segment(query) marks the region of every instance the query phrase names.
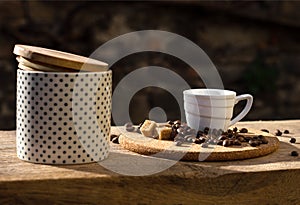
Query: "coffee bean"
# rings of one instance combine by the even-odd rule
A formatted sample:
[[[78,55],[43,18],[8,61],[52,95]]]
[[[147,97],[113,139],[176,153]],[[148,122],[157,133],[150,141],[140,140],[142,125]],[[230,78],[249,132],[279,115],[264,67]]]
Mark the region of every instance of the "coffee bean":
[[[180,128],[180,124],[174,124],[172,128],[176,129]]]
[[[240,133],[248,133],[248,130],[246,128],[242,128],[240,131]]]
[[[227,147],[231,145],[231,143],[229,139],[225,139],[227,140],[224,140],[222,145],[225,147]]]
[[[298,156],[299,155],[297,151],[292,151],[291,154],[291,156]]]
[[[197,144],[201,144],[203,142],[198,138],[196,138],[194,142]]]
[[[228,134],[227,130],[225,133],[223,130],[222,135],[228,135]]]
[[[236,140],[233,141],[233,144],[236,145],[241,145],[241,142],[240,141],[236,139]]]
[[[177,134],[176,130],[172,129],[171,133],[170,134],[170,139],[173,139],[177,136],[178,132]]]
[[[202,145],[201,143],[201,147],[206,148],[208,148],[208,144],[207,143],[203,143]]]
[[[217,139],[220,140],[224,140],[229,138],[223,135],[222,135]]]
[[[290,143],[295,143],[296,142],[296,138],[291,138],[290,141]]]
[[[250,146],[254,147],[258,146],[258,145],[257,141],[255,141],[251,139],[250,141],[249,139],[249,142]]]
[[[207,127],[205,127],[203,131],[203,133],[207,135],[208,134],[210,129]]]
[[[169,125],[173,125],[174,123],[174,122],[170,120],[167,122]]]
[[[268,144],[268,140],[265,138],[261,140],[262,144]]]
[[[244,141],[249,142],[252,138],[248,136],[247,136],[243,138],[246,140]]]
[[[234,132],[230,129],[227,130],[228,134],[232,134]]]
[[[261,135],[258,136],[258,137],[260,140],[262,144],[268,144],[268,141],[265,136]]]
[[[177,120],[173,123],[176,124],[180,125],[181,123],[181,121],[179,120]]]
[[[262,144],[261,140],[256,140],[257,145],[258,147],[261,143]]]
[[[210,129],[207,127],[205,127],[203,131],[207,131],[207,133]]]
[[[132,132],[136,129],[132,126],[130,127],[129,125],[127,128],[126,126],[126,131],[131,132]]]
[[[124,126],[127,128],[128,127],[133,127],[133,124],[131,122],[127,122]]]
[[[289,130],[284,130],[284,134],[289,134],[290,133]]]
[[[119,144],[119,136],[115,137],[112,139],[112,141],[113,143],[118,144]]]
[[[237,132],[238,130],[238,128],[236,127],[232,129],[234,130],[232,131]]]
[[[269,130],[265,129],[261,129],[261,131],[269,133]]]
[[[244,136],[242,135],[237,135],[236,138],[241,142],[245,142],[246,141]]]
[[[200,139],[199,137],[200,143],[204,143],[206,140],[206,138],[204,137],[200,137]]]
[[[218,140],[217,143],[217,145],[223,145],[223,140]]]
[[[180,146],[184,143],[181,141],[178,141],[174,142],[175,146]]]
[[[282,136],[282,132],[281,131],[277,129],[277,132],[274,134],[277,136]]]
[[[111,142],[113,138],[118,137],[119,137],[119,136],[115,134],[111,134],[110,136],[110,140]]]
[[[205,134],[201,131],[198,131],[196,137],[199,138]]]
[[[132,132],[136,129],[132,126],[134,125],[130,122],[128,122],[124,125],[126,129],[126,131],[131,132]]]

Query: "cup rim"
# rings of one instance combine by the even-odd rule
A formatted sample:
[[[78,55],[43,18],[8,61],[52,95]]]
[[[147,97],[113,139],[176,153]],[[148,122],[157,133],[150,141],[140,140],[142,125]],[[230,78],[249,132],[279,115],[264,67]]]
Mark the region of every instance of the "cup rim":
[[[225,98],[234,98],[236,97],[236,93],[235,91],[219,89],[210,89],[202,88],[198,88],[196,89],[192,89],[184,90],[183,92],[184,96],[192,96],[204,98],[220,98],[224,99]]]

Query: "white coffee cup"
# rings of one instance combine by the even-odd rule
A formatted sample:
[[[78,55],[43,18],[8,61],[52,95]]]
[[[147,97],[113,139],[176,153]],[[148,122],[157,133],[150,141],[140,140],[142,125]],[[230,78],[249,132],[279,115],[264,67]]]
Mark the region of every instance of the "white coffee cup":
[[[184,99],[184,106],[187,124],[192,128],[198,130],[202,130],[206,127],[227,130],[229,126],[233,125],[237,122],[244,118],[251,108],[253,102],[253,98],[251,95],[247,94],[236,96],[236,92],[227,90],[215,89],[191,89],[183,91]],[[241,100],[247,100],[247,103],[244,109],[232,120],[234,106]]]

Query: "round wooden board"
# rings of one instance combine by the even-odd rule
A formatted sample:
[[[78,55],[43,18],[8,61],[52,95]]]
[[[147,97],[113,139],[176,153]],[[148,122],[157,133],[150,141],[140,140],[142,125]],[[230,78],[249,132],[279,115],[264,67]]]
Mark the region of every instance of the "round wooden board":
[[[154,139],[146,137],[138,133],[134,132],[127,132],[124,128],[120,128],[121,134],[119,138],[119,142],[122,147],[126,149],[140,154],[171,159],[181,160],[186,161],[220,161],[239,160],[253,158],[263,156],[273,152],[277,150],[279,146],[279,140],[272,134],[256,130],[251,130],[246,134],[242,134],[245,136],[256,136],[260,134],[266,136],[269,144],[262,144],[257,147],[252,147],[248,144],[243,142],[241,146],[224,147],[217,145],[211,145],[207,148],[202,148],[201,145],[195,144],[184,144],[181,146],[175,146],[172,141],[167,141]]]
[[[106,71],[108,70],[108,66],[106,63],[93,59],[73,54],[45,48],[25,45],[20,45],[15,45],[13,53],[35,63],[43,63],[47,65],[51,65],[65,68],[69,69],[86,71],[95,72]]]

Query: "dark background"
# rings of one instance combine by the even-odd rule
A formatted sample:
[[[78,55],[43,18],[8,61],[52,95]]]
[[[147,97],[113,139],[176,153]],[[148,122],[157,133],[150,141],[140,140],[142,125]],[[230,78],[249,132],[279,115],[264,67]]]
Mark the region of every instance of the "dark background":
[[[300,3],[284,1],[273,2],[269,1],[251,2],[195,2],[191,1],[137,2],[74,2],[66,1],[62,2],[46,1],[0,1],[0,86],[0,129],[15,129],[15,91],[17,63],[12,51],[15,44],[25,44],[45,47],[78,54],[88,56],[103,43],[122,34],[133,31],[148,29],[155,29],[173,32],[192,40],[204,50],[215,64],[223,80],[224,88],[235,90],[238,94],[249,93],[253,95],[255,99],[253,107],[244,120],[294,119],[300,117],[300,12]],[[133,55],[121,60],[112,67],[114,73],[113,82],[115,88],[120,79],[134,69],[149,65],[155,65],[170,68],[185,78],[192,87],[204,87],[203,83],[184,62],[168,55],[155,53],[142,53]],[[174,99],[161,89],[146,88],[137,93],[131,102],[131,117],[134,122],[138,122],[146,116],[146,111],[155,106],[159,105],[166,109],[169,118],[175,118],[179,116],[172,103]],[[240,110],[242,105],[238,106],[236,113]]]

